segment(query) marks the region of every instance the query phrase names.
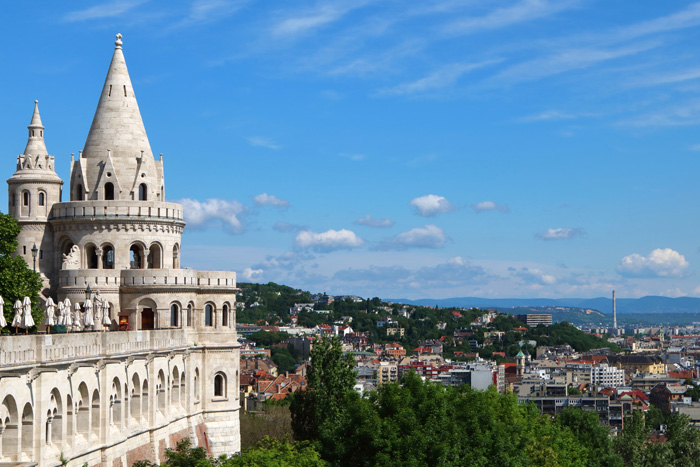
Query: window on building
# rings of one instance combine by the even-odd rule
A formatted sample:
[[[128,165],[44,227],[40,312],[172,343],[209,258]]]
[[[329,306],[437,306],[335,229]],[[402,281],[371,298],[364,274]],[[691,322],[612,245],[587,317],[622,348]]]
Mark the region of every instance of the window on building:
[[[141,256],[138,245],[132,245],[130,249],[130,268],[133,269],[140,269],[141,267]]]
[[[206,305],[205,306],[205,326],[212,326],[213,324],[213,309],[212,305],[208,304]]]
[[[192,326],[192,322],[193,308],[192,304],[188,304],[187,311],[187,326],[190,327]]]
[[[114,185],[110,182],[109,182],[105,184],[104,189],[104,199],[107,200],[114,200]]]
[[[177,304],[172,304],[171,307],[171,327],[178,327],[179,308]]]
[[[107,245],[102,247],[103,252],[103,256],[102,260],[104,269],[114,269],[114,250],[112,246]]]
[[[82,184],[78,184],[76,187],[76,200],[81,201],[85,198],[82,197],[84,196]]]
[[[214,397],[226,397],[226,381],[224,373],[216,373],[214,380]]]
[[[144,183],[143,183],[139,185],[139,200],[146,201],[147,201],[147,185]]]
[[[28,206],[30,197],[29,198],[29,193],[28,191],[24,191],[23,194],[23,204],[24,206]]]
[[[229,308],[228,305],[224,305],[222,309],[222,326],[228,326],[229,319],[228,316],[229,312]]]
[[[40,206],[44,206],[45,204],[45,194],[42,192],[40,192],[38,198],[38,203]]]

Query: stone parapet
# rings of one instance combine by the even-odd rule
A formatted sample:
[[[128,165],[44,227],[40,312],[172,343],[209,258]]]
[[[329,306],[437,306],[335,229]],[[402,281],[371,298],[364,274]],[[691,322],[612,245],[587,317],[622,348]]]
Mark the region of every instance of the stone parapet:
[[[17,336],[7,335],[0,337],[0,367],[6,371],[18,368],[43,364],[66,362],[73,363],[86,359],[95,360],[102,358],[110,358],[131,353],[163,352],[170,350],[183,349],[188,346],[187,331],[183,329],[166,329],[162,330],[109,332],[79,332],[63,334]]]
[[[73,201],[54,204],[48,219],[54,221],[67,220],[71,221],[90,220],[94,221],[103,219],[127,221],[153,221],[157,220],[166,221],[183,221],[183,210],[181,205],[175,203],[152,201],[106,200],[92,200],[88,201]]]
[[[93,289],[97,286],[131,287],[176,286],[190,286],[198,288],[217,288],[230,289],[236,287],[236,273],[231,271],[200,271],[189,269],[125,269],[121,270],[109,269],[78,269],[74,270],[60,270],[59,275],[59,286],[84,290],[88,283]]]

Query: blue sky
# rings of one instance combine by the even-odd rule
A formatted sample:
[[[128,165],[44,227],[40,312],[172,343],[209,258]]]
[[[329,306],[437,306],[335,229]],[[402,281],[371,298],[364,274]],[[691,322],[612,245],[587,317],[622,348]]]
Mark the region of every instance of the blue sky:
[[[386,297],[608,297],[614,288],[619,297],[700,295],[699,183],[700,165],[700,2],[523,0],[319,1],[97,1],[4,3],[0,32],[0,143],[8,179],[24,145],[34,99],[38,99],[48,147],[61,177],[68,182],[70,154],[82,149],[110,61],[116,32],[123,33],[124,52],[154,154],[164,153],[167,200],[183,203],[188,226],[183,237],[183,265],[203,269],[233,269],[241,281],[272,281],[309,290]]]

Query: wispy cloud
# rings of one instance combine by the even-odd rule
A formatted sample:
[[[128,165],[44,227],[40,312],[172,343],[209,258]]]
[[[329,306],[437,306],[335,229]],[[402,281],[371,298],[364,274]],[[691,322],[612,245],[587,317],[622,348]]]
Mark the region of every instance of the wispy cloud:
[[[217,224],[223,225],[224,229],[232,233],[241,233],[245,231],[245,227],[241,219],[248,211],[248,207],[235,200],[209,199],[203,202],[193,199],[186,198],[178,201],[183,207],[184,218],[190,228],[205,228]]]
[[[499,73],[491,80],[491,84],[510,84],[525,81],[531,81],[575,70],[585,69],[599,63],[644,52],[658,46],[659,42],[649,42],[626,47],[614,48],[573,48],[541,58],[532,59],[512,66]]]
[[[559,228],[550,228],[543,232],[536,234],[536,237],[546,241],[571,239],[575,237],[583,235],[583,230],[576,228]]]
[[[694,125],[700,123],[700,100],[693,99],[688,101],[678,104],[647,112],[619,122],[620,125],[643,127],[657,126],[661,127],[668,126],[673,126]]]
[[[308,226],[297,224],[290,223],[282,221],[278,221],[273,226],[273,230],[283,233],[296,232],[303,230],[308,230]]]
[[[524,0],[510,6],[496,9],[483,16],[477,17],[469,17],[457,20],[451,23],[444,28],[445,32],[451,34],[470,34],[486,30],[491,30],[511,26],[516,24],[534,20],[549,16],[566,9],[570,8],[578,2],[559,0],[551,2],[543,0]]]
[[[550,274],[548,274],[538,269],[524,267],[513,274],[517,277],[525,284],[531,285],[546,286],[555,284],[557,281],[556,277]]]
[[[551,121],[576,119],[576,116],[571,114],[566,113],[555,110],[549,110],[536,114],[526,116],[519,119],[519,121],[526,122]]]
[[[261,147],[274,150],[281,149],[282,146],[278,144],[271,139],[257,136],[248,137],[248,141],[251,146],[257,147]]]
[[[128,12],[139,5],[145,2],[145,0],[122,1],[116,0],[116,1],[95,5],[86,9],[73,11],[64,15],[63,20],[69,22],[75,22],[118,17]]]
[[[447,243],[447,237],[442,229],[434,225],[427,225],[422,228],[415,228],[391,238],[383,240],[375,249],[380,250],[404,250],[412,248],[442,248]]]
[[[368,227],[381,228],[388,228],[394,226],[394,221],[388,218],[373,218],[369,213],[367,215],[355,221],[354,224],[359,225],[363,225]]]
[[[493,59],[475,63],[459,63],[447,65],[418,80],[397,85],[391,88],[382,89],[377,93],[380,95],[404,95],[422,93],[438,90],[454,85],[463,75],[474,70],[499,62],[501,60]]]
[[[195,0],[192,4],[186,16],[178,22],[172,25],[169,29],[174,29],[183,27],[200,25],[219,20],[237,12],[247,4],[249,0]]]
[[[277,198],[276,196],[267,194],[266,192],[261,194],[257,195],[253,198],[256,206],[268,206],[285,207],[283,208],[289,207],[290,204],[288,200]]]
[[[321,4],[300,14],[295,13],[276,22],[272,27],[270,31],[273,36],[289,38],[306,34],[335,22],[342,18],[351,11],[364,5],[367,2],[358,0],[354,2],[341,1],[325,4]]]
[[[498,211],[504,213],[509,212],[509,208],[502,204],[498,204],[492,201],[484,201],[471,205],[473,210],[478,213],[492,211]]]

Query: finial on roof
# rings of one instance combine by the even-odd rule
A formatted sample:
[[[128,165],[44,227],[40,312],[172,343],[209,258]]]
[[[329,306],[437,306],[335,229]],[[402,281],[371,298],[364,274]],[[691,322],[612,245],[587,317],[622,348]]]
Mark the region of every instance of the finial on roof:
[[[36,103],[34,104],[38,104],[38,100],[33,101]]]
[[[122,37],[121,33],[117,33],[116,35],[115,48],[121,48],[121,47],[123,43],[121,39]]]

